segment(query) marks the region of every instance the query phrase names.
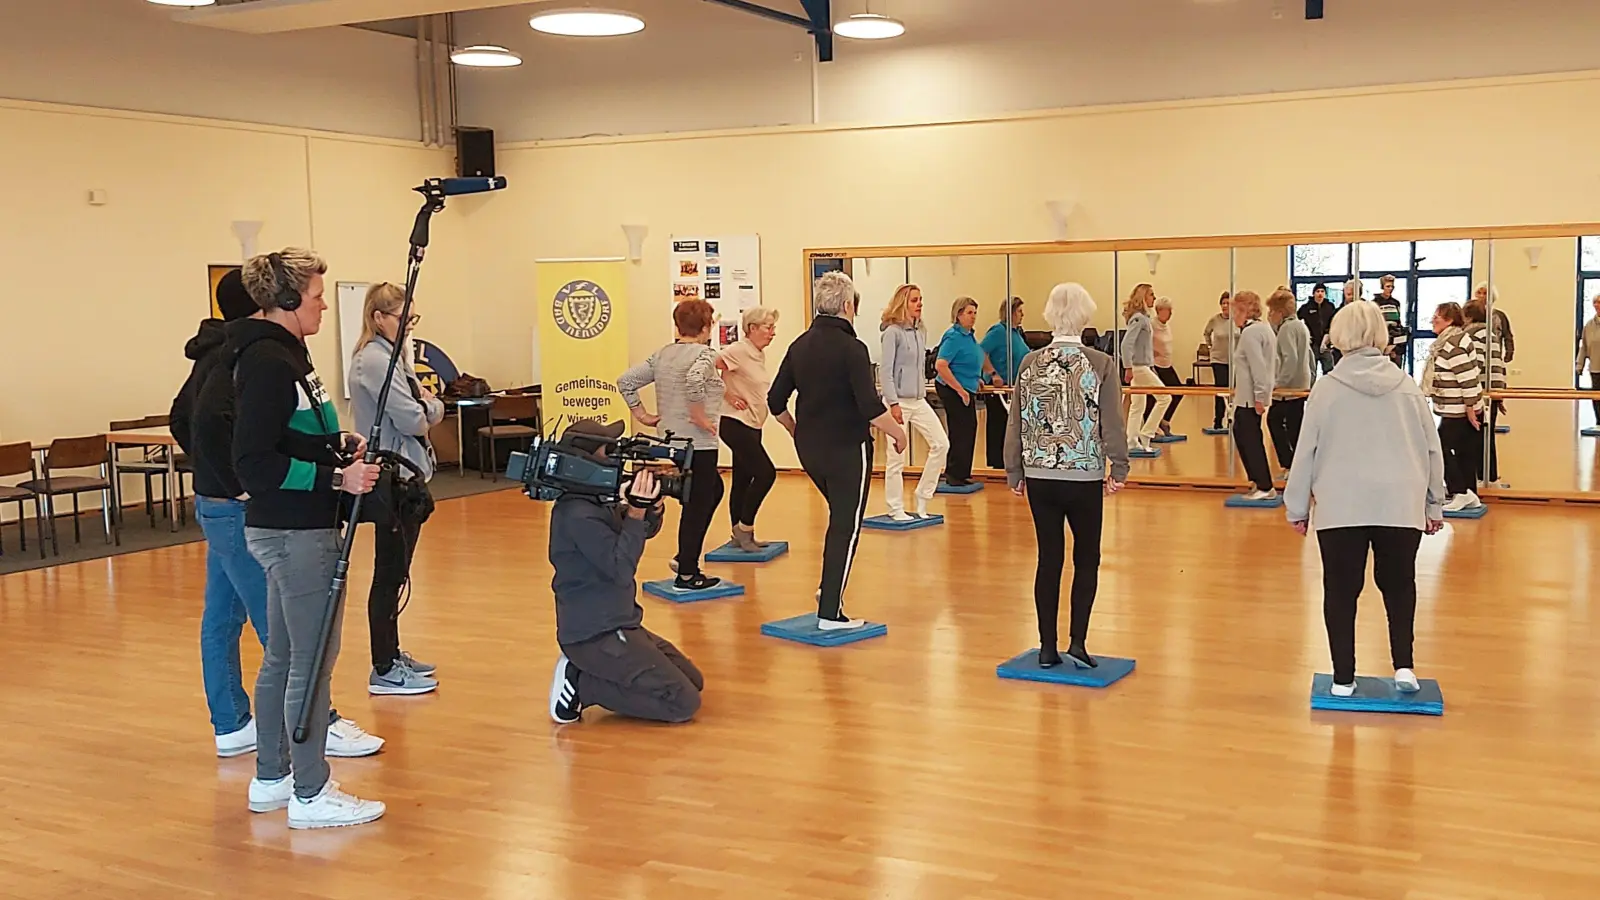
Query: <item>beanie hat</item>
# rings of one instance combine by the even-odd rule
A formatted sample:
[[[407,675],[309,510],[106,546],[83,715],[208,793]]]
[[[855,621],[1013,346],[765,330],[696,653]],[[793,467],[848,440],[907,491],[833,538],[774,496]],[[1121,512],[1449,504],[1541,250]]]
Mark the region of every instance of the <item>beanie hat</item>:
[[[226,273],[219,282],[216,289],[216,302],[224,320],[229,322],[248,317],[260,311],[260,308],[249,295],[243,284],[241,270],[236,268]]]

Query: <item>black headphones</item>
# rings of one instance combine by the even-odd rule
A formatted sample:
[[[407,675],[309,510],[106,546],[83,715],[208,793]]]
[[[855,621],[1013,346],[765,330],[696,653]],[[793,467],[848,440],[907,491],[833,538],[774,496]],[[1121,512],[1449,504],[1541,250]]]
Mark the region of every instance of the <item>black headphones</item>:
[[[267,259],[274,274],[277,291],[272,300],[273,307],[286,311],[292,312],[299,308],[302,302],[301,292],[295,287],[280,253],[268,253]]]

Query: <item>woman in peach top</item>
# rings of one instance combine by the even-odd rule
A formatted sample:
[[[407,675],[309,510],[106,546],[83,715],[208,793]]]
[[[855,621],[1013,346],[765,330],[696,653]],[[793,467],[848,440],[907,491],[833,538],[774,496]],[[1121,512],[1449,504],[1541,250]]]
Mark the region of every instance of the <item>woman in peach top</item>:
[[[742,314],[743,338],[722,350],[717,356],[717,366],[723,373],[725,389],[724,412],[720,422],[719,435],[733,453],[733,467],[729,496],[733,543],[742,550],[755,551],[765,548],[768,544],[755,540],[754,529],[756,516],[763,501],[775,483],[776,469],[763,445],[762,430],[768,415],[767,395],[771,379],[766,367],[765,348],[770,345],[775,335],[778,314],[775,310],[755,306]]]

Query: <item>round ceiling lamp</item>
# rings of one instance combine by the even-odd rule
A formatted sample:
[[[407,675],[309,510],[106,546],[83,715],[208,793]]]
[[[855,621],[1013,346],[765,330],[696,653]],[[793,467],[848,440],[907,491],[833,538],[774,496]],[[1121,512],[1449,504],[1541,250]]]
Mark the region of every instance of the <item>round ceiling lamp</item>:
[[[491,68],[505,68],[519,66],[523,59],[517,54],[503,47],[492,45],[473,45],[456,50],[451,55],[451,61],[455,64],[468,67]]]
[[[645,27],[644,20],[631,13],[608,10],[583,8],[579,9],[561,9],[541,12],[530,18],[530,26],[535,30],[546,34],[579,37],[606,37],[627,35],[642,31]]]
[[[860,40],[880,40],[898,37],[904,34],[906,30],[905,25],[899,20],[879,14],[863,13],[852,15],[834,25],[833,31],[836,35],[846,38]]]
[[[216,0],[148,0],[148,2],[158,5],[181,7],[199,7],[213,5]]]

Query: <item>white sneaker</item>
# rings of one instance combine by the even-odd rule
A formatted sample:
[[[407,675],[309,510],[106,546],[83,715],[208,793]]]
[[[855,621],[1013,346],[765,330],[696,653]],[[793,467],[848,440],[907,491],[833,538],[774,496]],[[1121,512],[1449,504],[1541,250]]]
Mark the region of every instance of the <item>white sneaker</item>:
[[[1394,681],[1397,690],[1404,693],[1414,693],[1420,691],[1420,682],[1412,669],[1399,669],[1395,671]]]
[[[1464,494],[1465,500],[1464,509],[1474,509],[1482,506],[1481,500],[1474,491],[1470,490]]]
[[[822,631],[842,631],[860,628],[867,624],[864,620],[858,620],[846,618],[841,621],[821,618],[817,620],[818,629]]]
[[[1455,495],[1444,507],[1446,512],[1458,512],[1481,506],[1481,501],[1474,492],[1470,491]]]
[[[379,752],[385,742],[383,738],[367,733],[351,720],[342,718],[329,725],[325,754],[329,757],[340,758],[359,758],[373,755]]]
[[[1258,502],[1276,499],[1278,497],[1276,490],[1268,491],[1262,491],[1258,489],[1254,489],[1243,495],[1243,499],[1250,502]]]
[[[1353,696],[1356,691],[1356,685],[1353,683],[1346,685],[1336,683],[1331,686],[1330,691],[1334,697],[1347,698]]]
[[[275,781],[263,781],[257,778],[252,778],[248,792],[250,812],[264,813],[286,808],[293,797],[293,775],[283,777]]]
[[[891,514],[890,519],[895,522],[901,522],[901,523],[914,521],[914,517],[905,511],[901,510]]]
[[[255,750],[257,746],[257,727],[253,719],[242,728],[231,733],[215,735],[215,741],[218,758],[231,758],[246,754]]]
[[[289,804],[288,827],[292,829],[316,829],[359,825],[374,821],[385,813],[386,807],[382,802],[361,800],[340,790],[338,783],[330,779],[318,795],[308,800],[295,797]]]

